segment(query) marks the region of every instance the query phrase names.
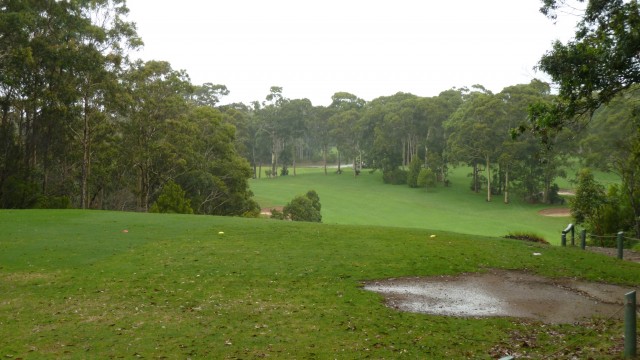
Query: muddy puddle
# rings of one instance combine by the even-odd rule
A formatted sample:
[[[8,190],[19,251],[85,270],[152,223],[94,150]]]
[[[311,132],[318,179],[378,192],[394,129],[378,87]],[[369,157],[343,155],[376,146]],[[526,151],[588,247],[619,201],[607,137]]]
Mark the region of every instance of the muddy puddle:
[[[457,276],[444,276],[424,278],[400,278],[366,282],[364,288],[384,295],[387,306],[403,311],[449,316],[470,317],[509,317],[533,319],[548,323],[571,323],[595,316],[607,318],[612,317],[622,318],[624,295],[639,288],[619,286],[609,284],[588,282],[571,279],[552,279],[517,271],[501,271],[496,270],[485,273],[464,274]]]

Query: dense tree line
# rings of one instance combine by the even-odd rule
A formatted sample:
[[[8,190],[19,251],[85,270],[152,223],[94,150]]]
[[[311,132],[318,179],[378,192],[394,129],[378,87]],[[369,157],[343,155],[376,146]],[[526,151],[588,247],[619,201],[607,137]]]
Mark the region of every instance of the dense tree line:
[[[232,109],[222,111],[214,107],[226,88],[209,84],[194,87],[185,72],[172,69],[169,63],[158,61],[130,61],[128,52],[142,44],[136,33],[134,25],[126,21],[127,9],[123,0],[69,1],[2,1],[0,16],[0,144],[0,205],[4,208],[52,207],[73,207],[148,211],[165,184],[175,182],[185,191],[196,213],[240,215],[257,212],[257,204],[252,200],[247,181],[251,174],[249,163],[238,153],[235,121],[240,121]]]
[[[412,186],[449,186],[448,169],[459,165],[470,168],[470,184],[454,184],[485,193],[487,202],[499,195],[506,204],[515,195],[527,201],[551,203],[558,199],[554,180],[563,173],[570,159],[585,159],[585,164],[619,173],[624,183],[617,195],[639,219],[638,148],[636,117],[634,88],[638,61],[622,61],[638,55],[627,48],[638,42],[617,31],[636,20],[637,6],[634,2],[601,8],[592,5],[574,44],[556,44],[539,65],[561,85],[559,96],[552,94],[549,84],[537,80],[507,87],[495,94],[481,86],[448,89],[430,98],[401,92],[367,101],[347,92],[335,92],[329,106],[315,106],[307,99],[288,99],[282,87],[272,86],[261,101],[221,105],[229,90],[222,84],[193,85],[186,72],[173,69],[168,62],[131,60],[128,53],[142,44],[132,23],[127,22],[125,0],[65,1],[10,0],[2,2],[0,16],[0,204],[1,208],[63,207],[155,211],[177,202],[184,211],[202,214],[255,215],[259,210],[247,185],[250,177],[294,175],[300,161],[320,163],[328,175],[330,164],[336,164],[338,174],[349,163],[356,177],[364,168],[382,172],[385,182]],[[605,38],[593,24],[607,24],[607,15],[622,25],[607,30],[610,36]],[[604,143],[614,129],[626,141]],[[553,17],[556,1],[545,1],[544,10]],[[613,68],[598,78],[596,70],[608,62]],[[602,60],[613,52],[621,60],[615,63]],[[589,131],[577,132],[591,119]],[[582,54],[587,44],[597,50]]]
[[[296,164],[301,160],[322,163],[327,174],[328,159],[338,166],[337,172],[342,173],[342,164],[347,163],[353,166],[356,175],[365,167],[382,172],[384,181],[393,184],[406,184],[416,188],[420,171],[426,169],[436,180],[430,183],[450,184],[447,175],[451,166],[468,166],[472,169],[470,189],[477,192],[486,191],[488,202],[497,194],[503,195],[504,203],[510,202],[510,194],[516,194],[527,201],[548,203],[558,200],[554,180],[565,175],[562,170],[568,161],[570,148],[563,134],[559,134],[552,140],[558,144],[551,149],[530,134],[513,138],[513,130],[527,122],[529,105],[538,102],[550,103],[554,97],[548,84],[535,80],[528,84],[509,86],[496,95],[481,86],[447,90],[434,97],[424,97],[403,93],[378,98],[367,102],[350,93],[340,92],[335,93],[329,106],[314,106],[307,99],[289,99],[284,96],[282,87],[272,87],[264,102],[243,109],[251,125],[242,136],[247,142],[245,148],[251,148],[250,160],[254,168],[254,177],[267,176],[280,176],[295,173]]]

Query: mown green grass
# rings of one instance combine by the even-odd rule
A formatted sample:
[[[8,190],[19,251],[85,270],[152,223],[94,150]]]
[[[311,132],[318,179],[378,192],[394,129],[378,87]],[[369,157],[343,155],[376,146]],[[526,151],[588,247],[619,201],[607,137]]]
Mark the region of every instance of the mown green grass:
[[[612,358],[609,350],[622,344],[622,323],[616,320],[601,322],[596,332],[590,325],[546,325],[505,318],[470,319],[401,313],[384,306],[381,296],[362,290],[362,281],[392,277],[438,275],[484,271],[489,268],[524,269],[547,276],[566,276],[638,286],[640,279],[640,265],[568,248],[553,247],[510,240],[437,231],[391,227],[297,223],[270,220],[113,212],[28,210],[30,211],[0,211],[0,354],[6,359],[79,358],[276,358],[281,359],[430,358],[490,358],[495,348],[519,347],[518,337],[530,334],[555,334],[537,338],[534,345],[517,350],[539,358],[546,355],[556,359],[577,352],[591,358]]]
[[[360,176],[354,177],[350,168],[341,175],[335,174],[335,170],[325,176],[321,169],[298,169],[298,175],[274,178],[264,178],[251,181],[250,185],[257,201],[264,207],[284,205],[294,197],[312,189],[318,192],[322,206],[323,223],[336,224],[378,225],[430,229],[488,236],[504,236],[510,233],[531,233],[542,237],[553,244],[559,244],[562,230],[571,222],[571,218],[555,218],[538,215],[539,210],[551,207],[547,205],[533,205],[524,202],[513,193],[510,204],[504,204],[503,197],[495,195],[492,202],[487,202],[485,192],[477,194],[469,189],[470,180],[467,176],[467,169],[459,168],[451,172],[452,185],[448,187],[439,186],[426,191],[422,189],[411,189],[406,186],[383,185],[380,172],[363,171]]]

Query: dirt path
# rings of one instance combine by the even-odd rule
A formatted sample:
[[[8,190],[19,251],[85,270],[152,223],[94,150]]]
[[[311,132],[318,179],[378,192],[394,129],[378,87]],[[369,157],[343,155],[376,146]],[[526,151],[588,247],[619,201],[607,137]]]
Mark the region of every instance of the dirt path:
[[[586,250],[590,251],[613,257],[617,257],[617,248],[592,247],[586,247]],[[636,262],[640,263],[640,252],[634,251],[627,249],[623,249],[623,259],[627,261]]]
[[[570,279],[552,279],[517,271],[493,270],[483,274],[475,273],[456,276],[445,276],[422,278],[407,278],[373,281],[365,283],[365,289],[383,294],[388,306],[403,311],[462,317],[484,317],[488,316],[526,318],[537,320],[547,323],[571,323],[595,316],[606,318],[614,314],[621,316],[620,309],[623,305],[624,294],[640,288],[623,287],[602,283],[595,283]]]

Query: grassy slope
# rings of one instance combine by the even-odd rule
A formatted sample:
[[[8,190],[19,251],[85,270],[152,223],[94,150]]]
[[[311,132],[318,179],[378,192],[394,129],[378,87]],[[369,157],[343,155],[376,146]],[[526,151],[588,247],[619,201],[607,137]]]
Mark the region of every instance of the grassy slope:
[[[399,358],[488,358],[493,347],[519,346],[516,336],[525,336],[539,326],[506,319],[465,319],[402,313],[386,308],[378,295],[361,290],[362,280],[392,277],[448,274],[481,271],[487,268],[527,269],[550,276],[567,276],[639,285],[640,266],[570,248],[548,247],[508,240],[415,229],[296,223],[256,219],[82,211],[31,211],[0,211],[0,354],[7,358],[161,358]],[[600,323],[596,332],[588,326],[546,326],[529,347],[517,350],[538,358],[562,351],[606,359],[608,350],[621,344],[622,324],[616,320]]]
[[[299,169],[299,175],[269,179],[265,178],[251,181],[251,187],[256,196],[256,200],[264,207],[284,205],[295,196],[312,189],[318,192],[322,206],[323,223],[332,224],[379,225],[430,229],[490,236],[503,236],[513,232],[525,232],[538,234],[551,243],[559,244],[561,231],[571,222],[571,218],[552,218],[541,216],[536,212],[549,206],[524,204],[513,195],[511,204],[505,205],[501,196],[496,196],[491,203],[486,203],[486,193],[476,194],[470,191],[468,185],[470,181],[466,176],[466,169],[457,169],[451,173],[452,186],[447,188],[441,186],[427,191],[420,189],[410,189],[405,186],[383,185],[380,172],[372,174],[365,172],[357,178],[349,171],[342,175],[331,173],[326,177],[320,169]]]

